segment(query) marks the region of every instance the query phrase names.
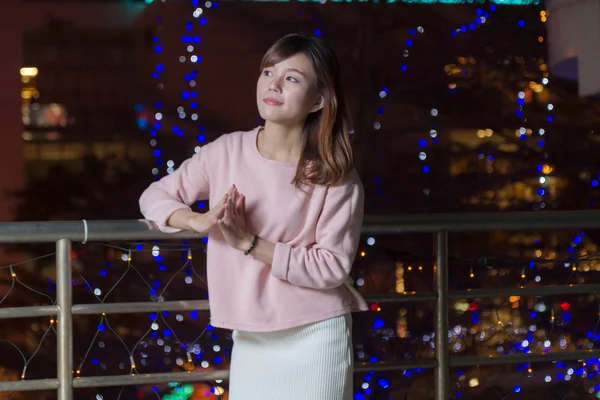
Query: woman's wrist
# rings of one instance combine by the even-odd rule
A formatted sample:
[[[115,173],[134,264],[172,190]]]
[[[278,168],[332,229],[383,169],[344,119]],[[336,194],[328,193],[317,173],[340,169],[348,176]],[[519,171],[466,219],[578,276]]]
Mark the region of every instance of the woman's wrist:
[[[246,252],[250,250],[253,245],[253,243],[255,247],[257,243],[254,243],[255,236],[250,233],[246,234],[244,240],[242,240],[238,249],[240,251]]]

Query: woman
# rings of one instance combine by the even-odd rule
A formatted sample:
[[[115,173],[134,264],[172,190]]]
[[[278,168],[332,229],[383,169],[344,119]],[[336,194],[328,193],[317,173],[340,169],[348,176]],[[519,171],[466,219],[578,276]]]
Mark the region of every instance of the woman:
[[[366,302],[353,287],[349,275],[357,249],[363,217],[363,187],[353,166],[353,155],[350,142],[350,123],[339,77],[339,64],[332,50],[320,39],[290,34],[276,42],[264,56],[256,90],[258,109],[266,124],[251,131],[227,134],[208,144],[173,173],[154,183],[144,192],[140,200],[141,211],[146,218],[156,222],[162,231],[192,230],[209,234],[207,262],[212,325],[233,330],[234,342],[231,363],[230,400],[344,400],[352,398],[352,376],[353,356],[350,312],[367,310]],[[189,205],[201,199],[209,199],[213,207],[204,214],[192,212]]]

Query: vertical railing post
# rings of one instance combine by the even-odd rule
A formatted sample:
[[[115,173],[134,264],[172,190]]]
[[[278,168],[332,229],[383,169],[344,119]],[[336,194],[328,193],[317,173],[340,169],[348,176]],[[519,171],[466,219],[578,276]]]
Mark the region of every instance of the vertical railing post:
[[[73,400],[72,376],[73,364],[73,343],[72,330],[73,326],[72,315],[72,269],[71,254],[72,244],[70,240],[66,239],[60,239],[56,244],[56,262],[57,284],[57,303],[59,310],[57,328],[57,376],[59,383],[58,396],[58,400]]]
[[[437,295],[436,306],[435,333],[436,356],[438,363],[435,372],[435,400],[448,400],[449,390],[449,377],[450,373],[449,368],[448,341],[448,272],[449,268],[448,249],[448,232],[441,231],[436,234],[436,263],[434,271],[435,287]]]

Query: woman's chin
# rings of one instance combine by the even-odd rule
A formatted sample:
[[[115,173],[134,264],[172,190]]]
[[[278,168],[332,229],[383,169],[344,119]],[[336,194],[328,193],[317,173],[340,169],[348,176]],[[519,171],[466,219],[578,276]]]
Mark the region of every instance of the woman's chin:
[[[286,120],[276,115],[272,115],[271,113],[260,113],[261,118],[267,123],[279,125],[286,125]]]
[[[259,110],[259,114],[261,118],[265,121],[265,123],[282,126],[288,127],[292,128],[298,125],[302,125],[302,121],[297,121],[296,119],[283,116],[279,113],[269,112],[269,110]]]

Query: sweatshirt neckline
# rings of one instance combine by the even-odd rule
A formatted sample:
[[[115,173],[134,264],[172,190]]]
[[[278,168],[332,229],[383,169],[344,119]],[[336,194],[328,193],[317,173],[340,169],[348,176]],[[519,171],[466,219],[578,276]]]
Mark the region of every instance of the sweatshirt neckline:
[[[251,136],[251,145],[253,152],[257,157],[265,162],[278,166],[290,168],[297,168],[297,163],[291,163],[274,160],[268,158],[262,155],[258,149],[258,144],[257,142],[259,131],[264,128],[261,126],[257,126],[254,130]]]

